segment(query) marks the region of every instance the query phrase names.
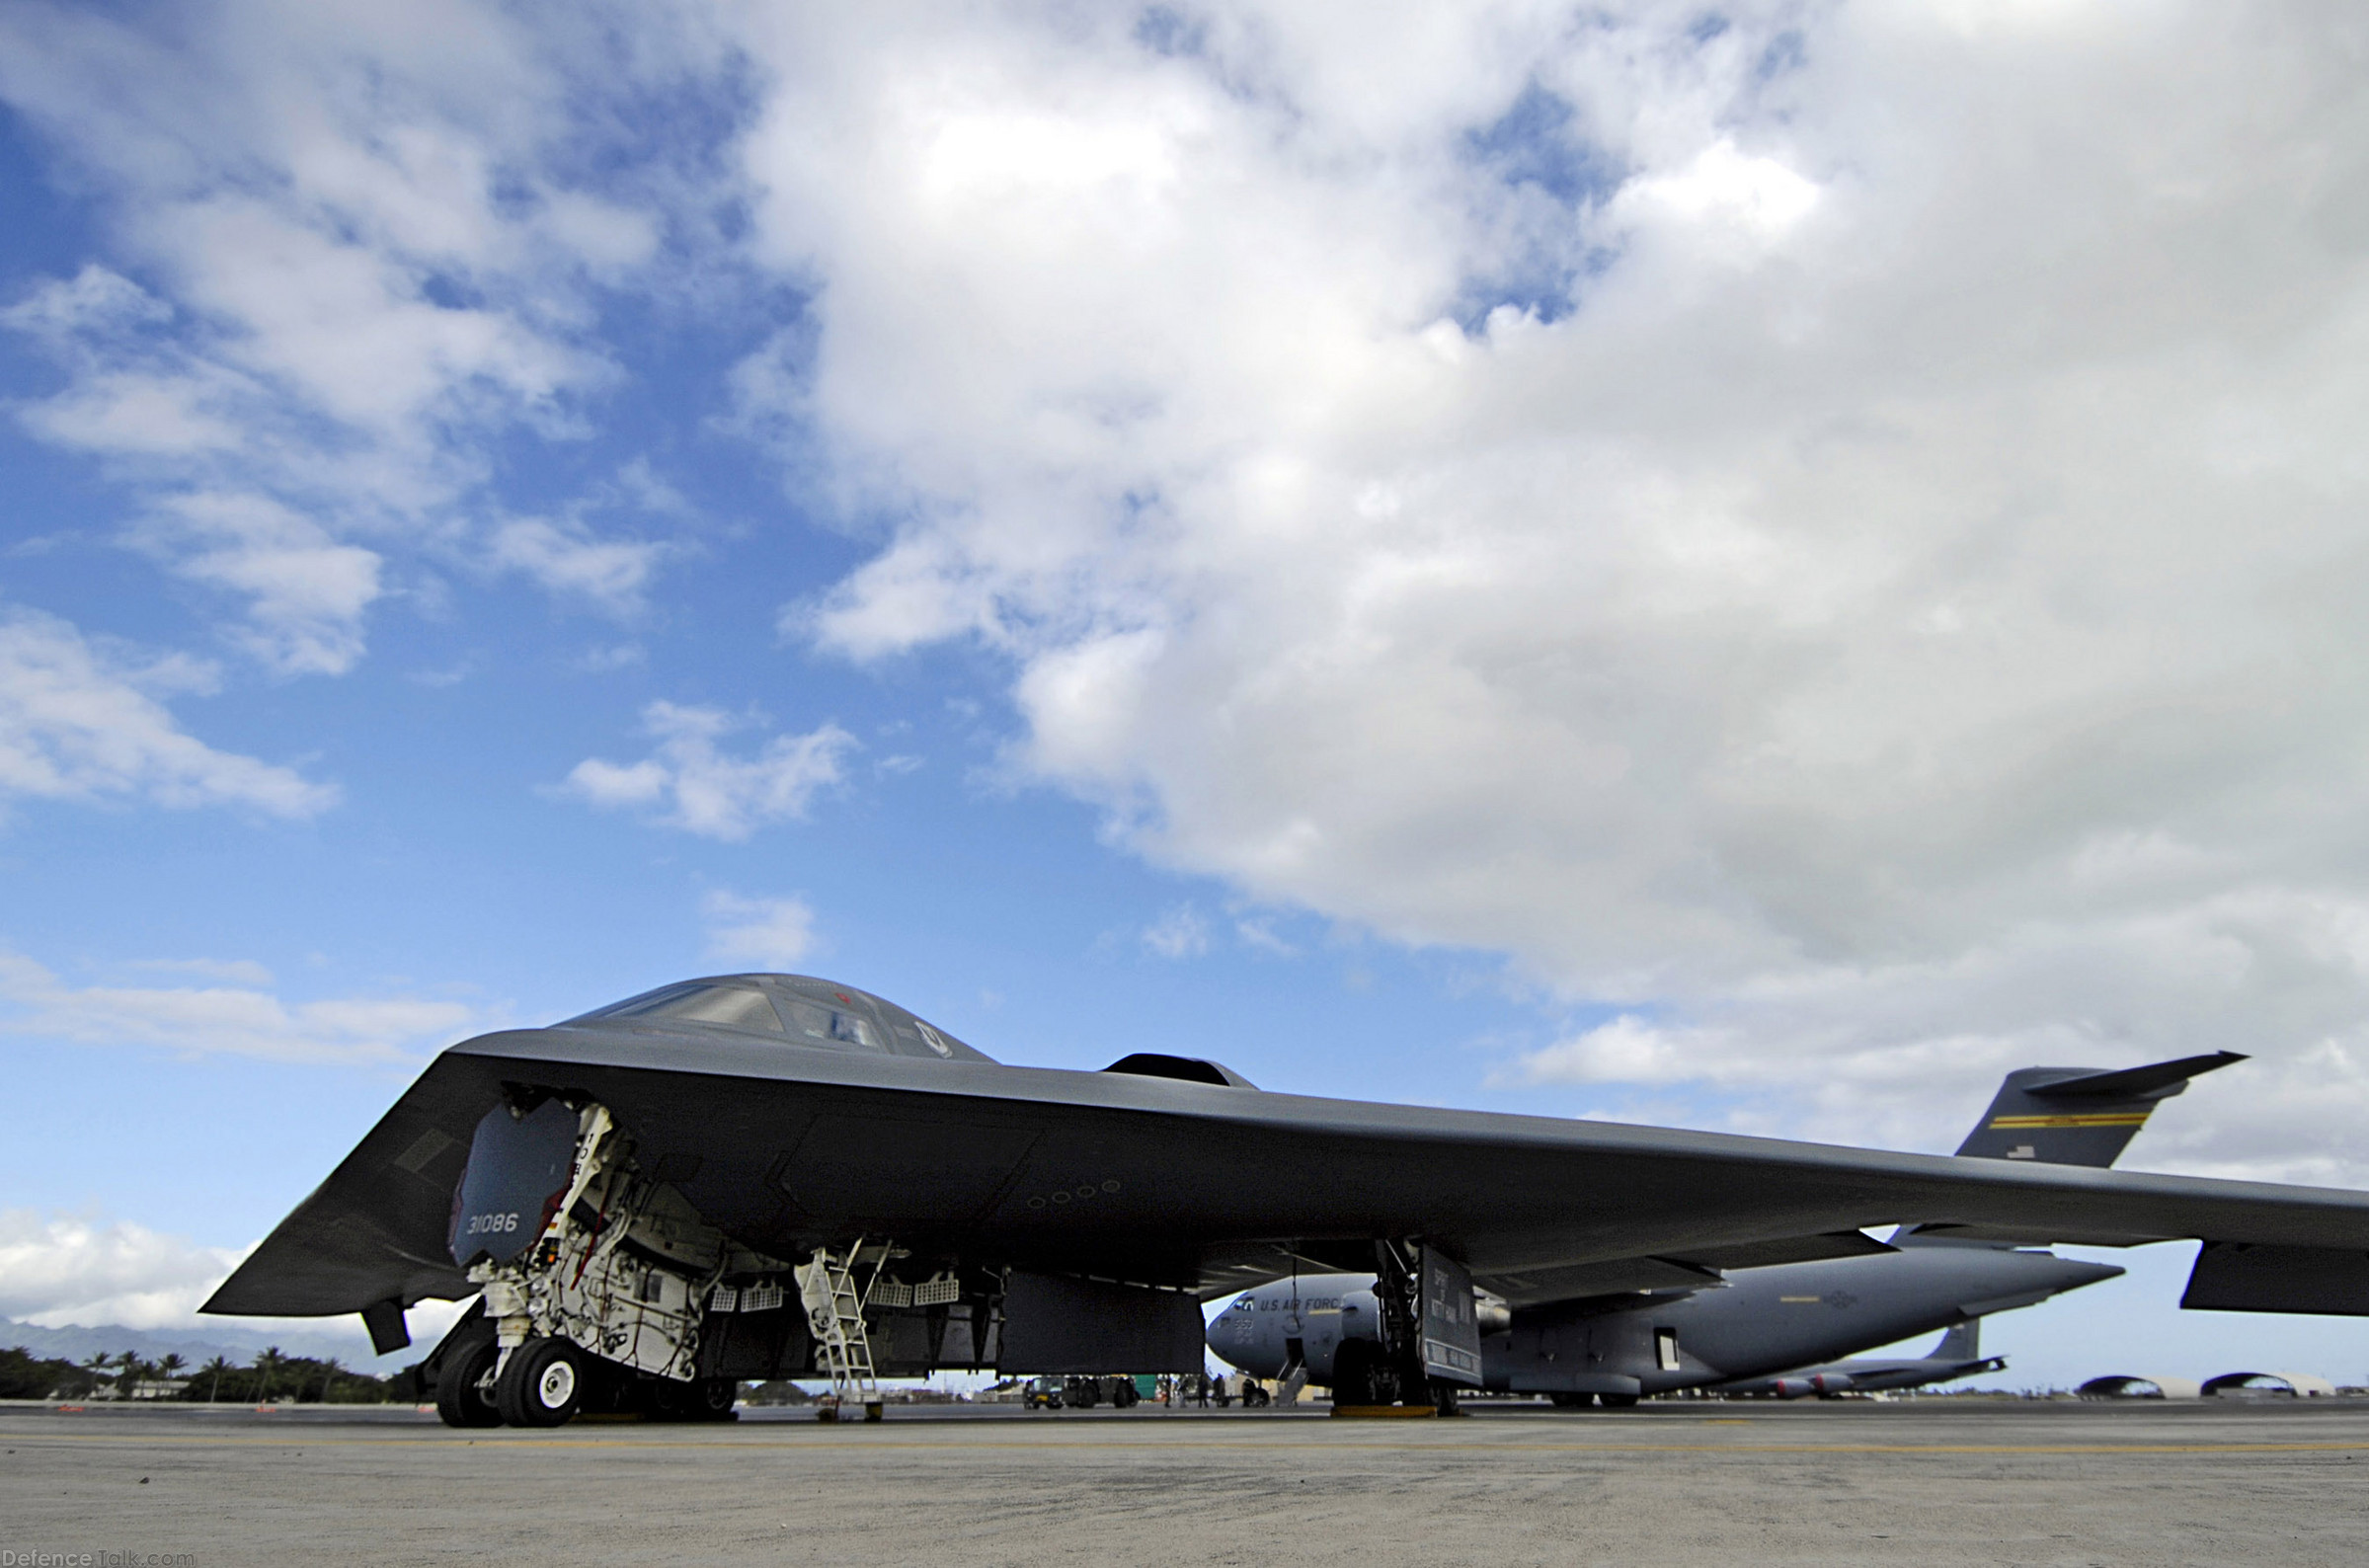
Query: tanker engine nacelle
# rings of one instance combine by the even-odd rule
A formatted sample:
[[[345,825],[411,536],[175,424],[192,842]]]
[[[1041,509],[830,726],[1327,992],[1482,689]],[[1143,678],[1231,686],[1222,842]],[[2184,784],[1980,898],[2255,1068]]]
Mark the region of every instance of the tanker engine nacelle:
[[[1830,1396],[1850,1390],[1856,1383],[1850,1374],[1829,1372],[1802,1376],[1785,1376],[1772,1379],[1771,1389],[1780,1398],[1789,1399],[1813,1396]]]

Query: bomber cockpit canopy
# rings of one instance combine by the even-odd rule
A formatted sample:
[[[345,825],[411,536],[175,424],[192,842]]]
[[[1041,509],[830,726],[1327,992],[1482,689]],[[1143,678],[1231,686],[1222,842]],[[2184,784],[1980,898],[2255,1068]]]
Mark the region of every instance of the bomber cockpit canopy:
[[[667,1027],[699,1026],[766,1037],[807,1046],[940,1059],[990,1061],[989,1058],[901,1008],[854,988],[811,977],[771,975],[711,977],[665,986],[567,1020],[568,1024],[610,1024]]]

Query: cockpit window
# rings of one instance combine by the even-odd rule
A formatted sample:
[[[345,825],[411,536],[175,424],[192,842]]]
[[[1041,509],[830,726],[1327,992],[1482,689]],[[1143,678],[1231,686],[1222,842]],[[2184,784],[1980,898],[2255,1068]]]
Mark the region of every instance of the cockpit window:
[[[864,994],[794,977],[752,976],[682,981],[587,1013],[572,1022],[693,1023],[756,1032],[804,1044],[880,1053],[987,1060],[978,1053],[892,1007],[885,1023]]]
[[[587,1014],[586,1018],[664,1020],[671,1022],[702,1023],[778,1035],[787,1033],[768,996],[754,987],[713,984],[694,984],[671,987]]]
[[[850,1009],[836,1007],[788,995],[776,997],[777,1004],[793,1035],[818,1041],[852,1045],[876,1051],[885,1049],[871,1021]]]

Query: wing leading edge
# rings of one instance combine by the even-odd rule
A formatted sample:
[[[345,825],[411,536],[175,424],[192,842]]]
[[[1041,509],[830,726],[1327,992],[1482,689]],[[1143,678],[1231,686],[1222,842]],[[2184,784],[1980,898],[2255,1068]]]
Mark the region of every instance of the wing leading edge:
[[[451,1197],[475,1122],[514,1084],[599,1100],[637,1139],[641,1160],[736,1241],[786,1258],[856,1235],[888,1235],[979,1262],[1222,1292],[1315,1261],[1352,1258],[1380,1237],[1420,1237],[1465,1260],[1475,1282],[1517,1304],[1707,1282],[1716,1269],[1875,1249],[1862,1227],[1921,1221],[2041,1240],[2200,1238],[2226,1245],[2369,1252],[2369,1193],[1858,1149],[1726,1135],[1303,1097],[1169,1078],[776,1048],[709,1033],[576,1026],[489,1035],[444,1052],[334,1173],[242,1265],[206,1304],[207,1312],[311,1316],[470,1292],[444,1246]]]

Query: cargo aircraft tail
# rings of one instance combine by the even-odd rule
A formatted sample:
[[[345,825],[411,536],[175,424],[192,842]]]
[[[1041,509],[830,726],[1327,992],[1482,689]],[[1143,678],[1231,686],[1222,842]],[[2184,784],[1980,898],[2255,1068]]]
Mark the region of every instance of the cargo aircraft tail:
[[[1955,1153],[1961,1156],[2014,1159],[2103,1168],[2111,1165],[2161,1102],[2183,1092],[2190,1078],[2248,1058],[2227,1051],[2108,1072],[2085,1068],[2033,1067],[2009,1072],[1992,1104]]]

